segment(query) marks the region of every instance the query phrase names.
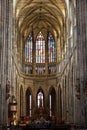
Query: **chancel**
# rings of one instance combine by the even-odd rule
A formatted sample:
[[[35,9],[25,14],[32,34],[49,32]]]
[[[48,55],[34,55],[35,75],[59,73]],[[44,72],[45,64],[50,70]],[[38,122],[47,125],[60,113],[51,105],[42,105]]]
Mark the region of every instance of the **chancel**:
[[[87,0],[0,0],[0,129],[9,128],[13,126],[19,129],[28,127],[31,128],[60,128],[60,129],[73,127],[73,129],[78,127],[83,128],[87,128],[87,13]],[[15,100],[16,103],[12,102]]]

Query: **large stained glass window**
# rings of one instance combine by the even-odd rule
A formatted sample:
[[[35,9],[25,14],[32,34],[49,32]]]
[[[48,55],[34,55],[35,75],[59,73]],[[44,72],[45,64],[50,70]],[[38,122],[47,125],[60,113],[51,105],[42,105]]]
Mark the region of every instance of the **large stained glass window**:
[[[48,58],[49,62],[56,62],[56,47],[53,36],[52,37],[51,33],[49,33],[48,38]]]
[[[45,41],[43,36],[41,32],[39,32],[39,33],[36,40],[36,63],[45,63]]]
[[[30,63],[32,63],[32,47],[33,43],[32,38],[32,32],[29,36],[25,45],[25,62]]]

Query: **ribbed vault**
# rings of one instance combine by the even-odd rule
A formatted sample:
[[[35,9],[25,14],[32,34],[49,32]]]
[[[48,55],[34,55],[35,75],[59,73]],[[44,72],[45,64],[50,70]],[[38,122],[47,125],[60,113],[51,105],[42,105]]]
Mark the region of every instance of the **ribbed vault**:
[[[41,0],[18,0],[17,4],[16,5],[16,14],[17,26],[19,31],[25,38],[26,39],[31,31],[33,30],[35,38],[37,34],[39,31],[43,31],[42,32],[45,38],[47,36],[47,32],[50,31],[55,37],[55,34],[58,38],[61,34],[63,29],[62,28],[64,27],[65,23],[65,19],[66,5],[64,1],[66,0],[43,0],[45,1]]]

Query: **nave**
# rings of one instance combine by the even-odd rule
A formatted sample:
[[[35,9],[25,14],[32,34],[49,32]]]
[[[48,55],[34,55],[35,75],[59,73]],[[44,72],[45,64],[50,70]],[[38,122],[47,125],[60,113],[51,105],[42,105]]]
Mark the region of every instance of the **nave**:
[[[20,125],[24,125],[21,119],[22,118],[30,117],[34,119],[33,125],[28,124],[28,128],[30,127],[34,128],[41,127],[49,128],[56,127],[60,129],[59,125],[63,126],[65,124],[64,129],[68,122],[70,128],[73,124],[77,127],[80,126],[87,127],[87,39],[87,20],[86,16],[87,8],[87,0],[0,0],[0,128],[4,130],[3,126],[10,126],[10,124],[17,122],[20,127],[13,128],[13,126],[7,129],[25,129],[27,128]],[[54,126],[52,122],[48,123],[47,119],[48,115],[49,117],[55,116],[57,120],[57,124]],[[37,118],[41,113],[45,119],[44,125],[39,121],[39,126],[36,122]],[[63,120],[64,124],[59,123]]]

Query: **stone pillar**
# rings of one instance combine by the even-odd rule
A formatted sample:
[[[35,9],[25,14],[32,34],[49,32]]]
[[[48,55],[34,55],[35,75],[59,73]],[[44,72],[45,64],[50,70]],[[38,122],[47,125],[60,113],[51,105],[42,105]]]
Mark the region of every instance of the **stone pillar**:
[[[73,105],[73,88],[72,81],[73,83],[72,79],[73,81],[72,76],[72,72],[71,65],[69,65],[70,70],[69,71],[68,84],[68,108],[67,115],[69,120],[67,120],[71,123],[73,123],[73,117],[72,113]],[[71,62],[70,60],[69,62]]]
[[[77,0],[76,2],[76,6],[77,22],[77,49],[78,63],[77,61],[78,65],[78,69],[77,74],[79,75],[77,75],[78,77],[77,78],[79,79],[80,89],[80,108],[81,108],[80,113],[81,115],[80,114],[81,120],[79,121],[83,124],[85,123],[85,119],[84,106],[85,105],[84,102],[85,104],[84,99],[84,91],[83,91],[85,87],[85,84],[84,84],[87,79],[87,13],[86,15],[87,9],[87,0]]]
[[[1,14],[1,20],[0,18],[1,22],[0,26],[1,30],[0,28],[1,34],[0,32],[1,36],[1,41],[0,45],[1,43],[1,47],[0,49],[3,49],[0,51],[1,53],[1,58],[0,56],[1,60],[0,58],[1,62],[0,63],[1,63],[0,67],[1,66],[0,70],[1,68],[1,88],[0,93],[1,97],[0,100],[1,98],[0,103],[1,108],[0,106],[0,113],[1,111],[0,116],[0,122],[2,126],[6,126],[7,113],[6,112],[6,85],[7,71],[7,66],[8,68],[7,63],[7,56],[8,58],[7,51],[8,53],[7,48],[7,44],[8,32],[7,28],[8,30],[8,25],[7,14],[6,10],[7,12],[7,7],[6,3],[7,4],[5,0],[2,0],[0,4],[1,4],[1,12],[0,10]]]
[[[6,83],[7,79],[11,81],[11,77],[12,63],[11,65],[12,61],[11,59],[12,57],[12,14],[11,16],[12,12],[12,1],[10,0],[1,0],[0,3],[0,7],[1,5],[0,10],[0,42],[1,40],[0,46],[0,50],[1,48],[0,53],[0,85],[1,83],[0,92],[0,107],[1,105],[0,110],[0,120],[1,126],[6,126],[8,121],[8,105],[9,101],[7,101],[6,96]]]
[[[21,65],[22,63],[21,67],[21,71],[25,73],[25,48],[24,39],[22,37],[21,44]]]
[[[69,121],[69,73],[67,73],[66,84],[66,123],[70,122]]]
[[[59,105],[58,92],[58,80],[57,78],[57,82],[56,87],[57,85],[56,91],[57,95],[56,93],[56,114],[57,120],[58,118],[59,114],[58,116],[59,112],[58,114]]]
[[[62,79],[62,119],[66,118],[65,117],[65,83],[64,85],[65,81],[64,83],[64,76]]]

